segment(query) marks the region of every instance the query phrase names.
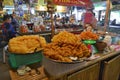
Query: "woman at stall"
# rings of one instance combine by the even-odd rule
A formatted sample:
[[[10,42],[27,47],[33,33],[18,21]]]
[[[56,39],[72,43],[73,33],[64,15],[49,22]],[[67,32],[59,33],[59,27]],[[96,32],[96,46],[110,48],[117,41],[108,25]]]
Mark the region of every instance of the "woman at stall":
[[[85,29],[86,24],[90,24],[95,28],[97,25],[97,18],[96,20],[95,15],[92,10],[92,9],[87,8],[85,13],[83,15],[83,26]]]

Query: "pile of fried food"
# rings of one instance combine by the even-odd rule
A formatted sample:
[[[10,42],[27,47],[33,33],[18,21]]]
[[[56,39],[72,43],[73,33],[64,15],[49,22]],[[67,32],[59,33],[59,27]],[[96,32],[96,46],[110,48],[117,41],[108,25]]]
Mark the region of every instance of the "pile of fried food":
[[[75,35],[66,31],[63,31],[53,37],[52,40],[52,42],[48,44],[44,47],[44,55],[47,57],[57,61],[64,62],[73,62],[73,60],[69,57],[76,57],[80,58],[82,57],[86,57],[90,56],[90,51],[86,46],[86,45],[81,42],[80,42],[79,38]]]
[[[43,50],[43,48],[46,44],[46,42],[44,38],[38,35],[27,35],[23,36],[19,36],[11,39],[10,40],[8,44],[9,47],[8,48],[9,51],[16,54],[24,54],[33,53],[35,51],[40,51],[42,48]]]
[[[84,31],[80,34],[80,38],[83,40],[98,40],[99,36],[96,34],[90,31]]]

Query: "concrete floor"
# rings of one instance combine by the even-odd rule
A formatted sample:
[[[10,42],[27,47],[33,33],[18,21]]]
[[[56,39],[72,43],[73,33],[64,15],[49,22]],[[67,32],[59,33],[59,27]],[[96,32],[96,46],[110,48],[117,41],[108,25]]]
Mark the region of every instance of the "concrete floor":
[[[10,79],[9,70],[10,68],[8,64],[7,57],[6,55],[6,63],[3,63],[2,58],[2,48],[0,48],[0,80],[12,80]]]
[[[9,75],[9,70],[11,70],[11,69],[8,63],[8,52],[6,55],[6,63],[3,63],[2,56],[2,48],[0,48],[0,80],[11,80],[10,73]],[[35,69],[41,66],[41,63],[39,62],[37,63],[35,63],[28,66],[32,69]]]
[[[0,63],[0,80],[11,80],[10,77],[9,72],[9,68],[7,64]]]

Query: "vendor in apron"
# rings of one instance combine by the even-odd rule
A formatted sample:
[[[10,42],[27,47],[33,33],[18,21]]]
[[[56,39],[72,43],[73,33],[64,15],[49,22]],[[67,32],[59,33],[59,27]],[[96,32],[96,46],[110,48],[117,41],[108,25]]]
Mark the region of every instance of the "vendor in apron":
[[[97,24],[97,18],[96,20],[95,15],[92,10],[88,8],[87,10],[86,8],[86,11],[83,16],[83,25],[85,29],[86,24],[90,24],[94,27],[92,28],[95,28]]]

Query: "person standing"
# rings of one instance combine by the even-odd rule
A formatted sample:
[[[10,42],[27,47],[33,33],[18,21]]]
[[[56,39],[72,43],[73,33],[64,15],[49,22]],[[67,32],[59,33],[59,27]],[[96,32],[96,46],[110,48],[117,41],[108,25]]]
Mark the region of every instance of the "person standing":
[[[12,21],[11,19],[11,24],[12,24],[15,30],[16,32],[17,30],[17,29],[19,26],[18,20],[16,18],[16,14],[14,12],[11,17]]]
[[[83,19],[83,25],[85,29],[86,24],[92,24],[93,28],[95,28],[97,24],[97,19],[96,19],[94,14],[92,10],[93,9],[88,9],[90,8],[86,9],[86,13],[85,11]]]

